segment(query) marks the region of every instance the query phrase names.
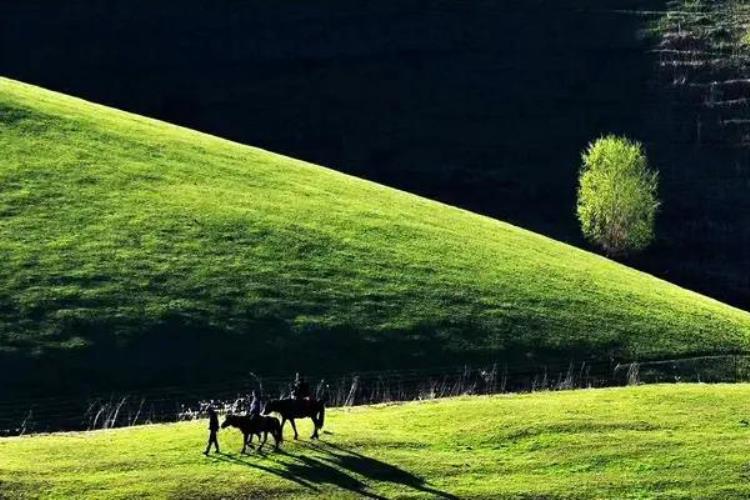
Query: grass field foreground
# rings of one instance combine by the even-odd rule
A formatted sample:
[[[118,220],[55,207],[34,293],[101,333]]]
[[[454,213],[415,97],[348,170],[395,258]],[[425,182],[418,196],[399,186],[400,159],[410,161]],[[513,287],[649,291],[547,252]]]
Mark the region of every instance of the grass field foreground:
[[[477,397],[331,410],[322,440],[314,443],[307,440],[311,424],[302,424],[303,440],[285,442],[283,451],[239,456],[240,440],[237,430],[221,431],[222,455],[202,456],[206,435],[206,420],[86,433],[57,434],[0,439],[0,496],[126,498],[145,496],[192,498],[198,497],[349,496],[423,497],[606,498],[746,498],[750,493],[750,428],[740,422],[750,416],[750,385],[666,385],[487,397]]]

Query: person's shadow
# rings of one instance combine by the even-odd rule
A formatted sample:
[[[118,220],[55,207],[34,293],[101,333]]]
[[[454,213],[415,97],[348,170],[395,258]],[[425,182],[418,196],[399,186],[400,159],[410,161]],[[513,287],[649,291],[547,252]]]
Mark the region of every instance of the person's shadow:
[[[239,457],[224,454],[212,455],[215,459],[244,465],[286,479],[315,492],[320,493],[318,485],[327,483],[368,498],[381,499],[385,498],[368,491],[367,485],[357,479],[322,461],[306,456],[296,456],[282,451],[277,453],[285,458],[280,459],[267,454],[255,455],[272,461],[275,466],[261,464],[253,456]],[[291,463],[288,459],[292,459]]]
[[[349,474],[355,474],[374,481],[388,482],[435,496],[448,499],[457,499],[455,495],[430,487],[423,479],[409,472],[387,463],[335,445],[327,444],[309,444],[309,448],[323,455],[321,459],[300,455],[292,455],[282,451],[267,455],[263,454],[259,457],[270,460],[273,464],[263,464],[251,456],[241,458],[225,454],[213,455],[216,459],[240,464],[269,473],[296,483],[315,492],[320,492],[318,485],[327,483],[369,498],[385,498],[369,490],[371,486]]]

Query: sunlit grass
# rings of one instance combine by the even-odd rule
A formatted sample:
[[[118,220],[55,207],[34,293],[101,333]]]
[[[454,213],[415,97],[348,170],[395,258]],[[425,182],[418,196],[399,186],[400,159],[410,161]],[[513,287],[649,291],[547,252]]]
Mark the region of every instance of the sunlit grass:
[[[130,498],[149,495],[158,497],[353,496],[365,493],[387,496],[428,497],[442,493],[461,497],[628,498],[746,498],[750,493],[750,429],[740,422],[750,415],[750,385],[678,385],[488,397],[477,397],[331,411],[321,443],[311,443],[307,438],[311,428],[309,422],[299,425],[304,439],[284,443],[283,452],[239,457],[240,441],[236,431],[221,431],[222,455],[202,456],[207,435],[204,421],[116,430],[0,439],[0,497],[24,496]]]
[[[0,78],[0,346],[9,357],[45,353],[65,366],[65,378],[47,373],[44,385],[85,377],[88,384],[128,383],[137,374],[145,384],[182,381],[199,367],[212,376],[252,369],[260,372],[298,367],[337,370],[457,363],[475,356],[491,359],[509,352],[528,360],[547,352],[567,360],[573,354],[606,358],[640,358],[748,347],[749,314],[605,259],[496,220],[491,219],[285,157]]]

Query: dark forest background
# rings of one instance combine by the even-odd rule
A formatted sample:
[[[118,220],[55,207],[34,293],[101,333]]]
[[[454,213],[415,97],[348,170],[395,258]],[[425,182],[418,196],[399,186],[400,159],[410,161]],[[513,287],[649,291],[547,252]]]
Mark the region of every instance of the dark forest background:
[[[645,0],[367,1],[306,1],[2,0],[0,4],[0,74],[131,111],[293,156],[505,220],[585,248],[575,217],[575,189],[580,153],[589,141],[607,132],[626,134],[645,143],[652,164],[661,170],[663,210],[658,219],[658,241],[646,253],[629,258],[626,263],[738,306],[750,308],[750,256],[746,250],[750,235],[750,172],[745,151],[732,142],[696,137],[697,110],[679,100],[658,68],[648,27],[664,2]]]

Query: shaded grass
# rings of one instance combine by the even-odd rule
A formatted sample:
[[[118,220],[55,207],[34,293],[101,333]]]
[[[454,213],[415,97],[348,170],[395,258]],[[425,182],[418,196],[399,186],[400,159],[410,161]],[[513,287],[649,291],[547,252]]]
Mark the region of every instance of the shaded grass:
[[[220,432],[223,454],[206,458],[201,454],[206,436],[205,421],[81,433],[0,439],[0,496],[91,497],[124,498],[138,496],[182,497],[291,496],[451,497],[640,498],[743,498],[750,494],[749,429],[739,422],[748,416],[749,385],[674,385],[488,397],[476,397],[332,411],[321,443],[286,441],[281,452],[239,456],[240,441],[236,431]],[[306,437],[311,425],[306,422],[302,434]]]
[[[0,78],[0,344],[10,382],[2,389],[43,387],[48,392],[222,379],[252,369],[262,373],[297,368],[339,370],[459,363],[473,359],[567,360],[571,357],[656,357],[688,352],[733,350],[748,347],[749,314],[628,268],[514,226],[288,158]]]

